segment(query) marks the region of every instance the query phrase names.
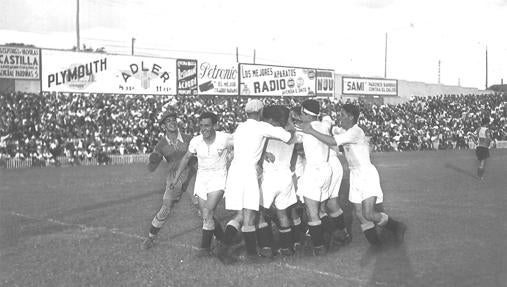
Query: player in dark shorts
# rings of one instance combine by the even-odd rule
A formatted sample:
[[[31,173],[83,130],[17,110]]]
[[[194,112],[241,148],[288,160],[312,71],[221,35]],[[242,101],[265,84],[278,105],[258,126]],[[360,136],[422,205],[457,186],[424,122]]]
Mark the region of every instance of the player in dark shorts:
[[[150,172],[154,172],[164,157],[169,165],[165,190],[162,201],[162,206],[153,219],[151,225],[147,238],[143,241],[142,248],[148,249],[154,246],[154,240],[161,228],[168,218],[171,209],[175,202],[178,202],[195,172],[194,164],[189,164],[182,172],[176,184],[171,189],[171,184],[176,173],[179,163],[187,151],[189,143],[192,137],[188,135],[181,134],[178,128],[177,115],[174,111],[170,110],[164,113],[161,118],[160,124],[164,132],[164,136],[159,141],[150,155],[147,168]]]
[[[482,121],[481,127],[477,129],[478,144],[476,148],[476,155],[479,162],[479,166],[477,170],[477,174],[480,180],[484,180],[484,176],[486,161],[486,159],[489,158],[489,147],[492,139],[490,131],[488,127],[490,121],[489,117],[485,117]]]

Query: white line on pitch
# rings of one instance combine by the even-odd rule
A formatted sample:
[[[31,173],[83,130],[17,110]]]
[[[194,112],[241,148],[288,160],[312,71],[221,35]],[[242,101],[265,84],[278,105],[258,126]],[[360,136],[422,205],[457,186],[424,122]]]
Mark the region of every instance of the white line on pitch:
[[[50,218],[42,218],[23,214],[16,212],[11,211],[10,214],[16,216],[39,221],[46,221],[57,225],[77,227],[81,229],[83,232],[94,231],[100,230],[109,232],[116,235],[120,235],[131,238],[140,239],[144,239],[145,237],[135,234],[125,232],[121,231],[116,228],[101,227],[93,226],[88,226],[83,224],[69,223],[54,219]],[[307,272],[334,278],[339,279],[362,283],[367,282],[363,279],[357,278],[351,278],[340,275],[339,274],[326,272],[314,269],[310,269],[285,263],[281,263],[277,266],[283,267],[294,270]],[[189,248],[195,250],[200,250],[196,246],[171,242],[166,242],[170,245],[178,247]],[[387,283],[383,282],[374,282],[378,285],[388,285]]]

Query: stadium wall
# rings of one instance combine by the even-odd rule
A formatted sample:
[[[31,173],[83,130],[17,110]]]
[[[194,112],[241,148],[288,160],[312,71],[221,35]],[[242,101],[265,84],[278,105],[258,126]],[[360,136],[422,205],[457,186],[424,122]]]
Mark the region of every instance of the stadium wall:
[[[397,104],[409,101],[413,96],[422,97],[429,97],[446,94],[475,94],[492,93],[492,91],[481,90],[476,88],[444,85],[402,80],[398,80],[398,96],[395,97],[391,96],[384,96],[382,101],[386,104]],[[357,99],[357,96],[343,95],[342,81],[342,77],[362,77],[358,75],[353,75],[335,74],[335,98],[340,100]]]
[[[44,161],[40,161],[36,162],[31,159],[22,159],[18,158],[8,159],[0,159],[0,167],[11,169],[24,168],[36,167],[51,166],[55,166],[55,163],[52,163]],[[130,155],[108,155],[109,160],[108,164],[113,165],[120,165],[140,163],[146,163],[148,160],[149,154],[134,154]],[[57,157],[58,161],[58,166],[69,166],[74,165],[91,166],[95,166],[100,165],[97,158],[95,157],[77,162],[75,162],[70,158],[63,156]]]

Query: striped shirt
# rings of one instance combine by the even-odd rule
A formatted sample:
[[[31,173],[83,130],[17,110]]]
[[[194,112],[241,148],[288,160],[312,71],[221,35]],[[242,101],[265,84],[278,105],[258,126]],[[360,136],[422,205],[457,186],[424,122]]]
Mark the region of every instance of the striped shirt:
[[[179,133],[177,139],[174,141],[169,140],[166,136],[162,137],[154,148],[154,152],[161,154],[165,158],[169,165],[169,170],[177,170],[180,161],[188,150],[188,146],[191,139],[191,136]]]

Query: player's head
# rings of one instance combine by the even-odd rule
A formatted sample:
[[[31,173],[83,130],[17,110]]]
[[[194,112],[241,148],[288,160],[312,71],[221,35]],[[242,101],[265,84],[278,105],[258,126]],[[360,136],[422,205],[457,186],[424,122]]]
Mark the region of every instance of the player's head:
[[[215,134],[216,126],[218,122],[218,117],[216,114],[209,112],[205,112],[200,115],[199,120],[200,127],[200,131],[204,138],[209,138],[214,136]]]
[[[275,126],[285,127],[287,125],[289,117],[289,110],[287,107],[280,105],[270,105],[272,106],[267,106],[263,108],[263,114],[262,112],[263,120]]]
[[[176,113],[173,109],[170,109],[165,111],[162,115],[160,120],[160,124],[162,128],[165,132],[177,132],[178,130],[177,114]]]
[[[318,116],[320,112],[320,105],[318,101],[311,99],[307,99],[309,100],[305,100],[302,104],[301,113],[301,119],[303,122],[307,122],[317,120]]]
[[[264,105],[261,100],[255,99],[253,99],[248,101],[245,107],[245,111],[247,115],[248,118],[255,118],[259,120],[261,118],[262,112]]]
[[[351,127],[355,124],[357,123],[359,116],[359,108],[356,106],[352,104],[344,104],[340,112],[340,120],[341,126],[346,127]]]
[[[294,106],[296,107],[292,107],[290,111],[290,115],[293,122],[296,123],[301,122],[301,111],[302,107],[300,106]]]
[[[490,122],[490,118],[488,117],[484,117],[481,122],[483,126],[484,125],[488,125]]]

